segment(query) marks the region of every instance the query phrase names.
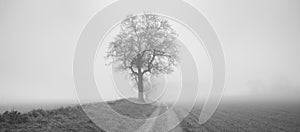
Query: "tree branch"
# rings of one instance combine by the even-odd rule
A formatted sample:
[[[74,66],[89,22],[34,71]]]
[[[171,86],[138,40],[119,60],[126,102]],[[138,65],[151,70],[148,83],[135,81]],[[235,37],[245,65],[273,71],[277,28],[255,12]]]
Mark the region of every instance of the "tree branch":
[[[140,38],[137,32],[137,26],[136,28],[137,24],[134,23],[134,20],[131,21],[132,25],[131,25],[137,38],[138,45],[139,47],[138,46],[140,52],[141,49],[141,45]]]
[[[149,48],[148,50],[144,50],[142,53],[141,57],[145,56],[144,55],[147,51],[150,52],[151,50]]]
[[[137,75],[139,74],[135,71],[134,70],[133,68],[134,60],[132,60],[131,63],[130,67],[129,67],[132,73]]]
[[[156,54],[154,55],[159,56],[171,57],[173,56],[169,55],[165,54],[165,52],[158,50],[156,50]]]
[[[150,72],[151,74],[151,71],[154,59],[155,59],[156,53],[155,54],[156,50],[154,50],[152,56],[151,60],[148,62],[148,66],[147,70],[145,70],[141,73],[143,74],[147,72]]]

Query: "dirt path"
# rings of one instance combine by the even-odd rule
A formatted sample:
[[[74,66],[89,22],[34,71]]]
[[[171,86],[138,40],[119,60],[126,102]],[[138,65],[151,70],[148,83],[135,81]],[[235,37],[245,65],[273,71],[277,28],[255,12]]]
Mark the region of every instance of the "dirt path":
[[[144,132],[166,132],[170,131],[175,132],[183,132],[183,130],[177,125],[180,123],[177,115],[174,111],[173,109],[170,109],[165,113],[156,118],[154,118],[148,122],[146,123],[148,127],[146,129],[143,127],[140,128],[139,131]]]
[[[154,125],[156,121],[156,119],[154,118],[149,118],[151,119],[146,119],[146,121],[141,127],[140,126],[138,130],[135,131],[137,132],[151,132]],[[152,113],[150,117],[157,117],[159,115],[160,111],[159,107],[158,109],[157,109]]]
[[[102,128],[108,131],[117,132],[166,132],[170,131],[175,132],[183,132],[183,130],[178,126],[177,126],[179,123],[179,119],[177,115],[174,111],[173,109],[169,109],[166,113],[159,115],[162,111],[161,107],[159,107],[149,116],[154,118],[145,119],[141,121],[141,120],[138,121],[127,118],[123,116],[123,117],[114,112],[110,109],[106,107],[102,106],[87,106],[89,107],[85,107],[85,111],[93,121],[96,124]]]

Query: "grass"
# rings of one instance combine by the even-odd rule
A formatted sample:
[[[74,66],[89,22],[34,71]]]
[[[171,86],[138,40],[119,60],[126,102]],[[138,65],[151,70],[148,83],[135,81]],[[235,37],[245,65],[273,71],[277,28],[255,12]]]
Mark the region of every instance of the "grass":
[[[78,106],[73,107],[64,107],[57,109],[51,110],[47,110],[39,109],[33,110],[27,113],[22,114],[16,111],[7,111],[0,115],[1,119],[0,120],[0,132],[73,132],[93,132],[97,131],[101,132],[102,130],[93,123],[85,114],[83,110]]]
[[[83,110],[81,106],[74,106],[70,107],[63,107],[56,109],[50,110],[36,109],[26,113],[21,113],[17,111],[13,110],[11,111],[7,111],[0,115],[0,132],[16,132],[20,131],[25,132],[41,132],[39,131],[47,132],[49,131],[54,132],[67,132],[71,131],[78,132],[98,132],[104,131],[96,125],[93,122],[86,114],[84,110]],[[144,119],[150,117],[151,113],[159,106],[151,104],[136,104],[124,99],[120,100],[107,102],[111,107],[115,111],[122,115],[137,119]],[[93,104],[88,104],[83,106],[89,107],[93,106],[94,107],[101,106],[105,103],[95,103]]]
[[[127,116],[136,119],[143,119],[150,118],[152,113],[159,107],[164,110],[160,110],[160,114],[164,113],[167,109],[168,108],[162,105],[156,104],[136,104],[134,99],[129,99],[127,100],[119,100],[108,103],[113,110],[120,114],[124,116]],[[128,100],[133,100],[133,102],[132,102]]]
[[[298,104],[294,104],[290,106],[285,107],[279,104],[273,105],[266,103],[228,103],[223,102],[209,121],[202,125],[198,125],[198,119],[201,109],[200,105],[194,107],[187,117],[180,117],[181,108],[176,108],[175,111],[179,119],[184,120],[176,127],[180,127],[183,130],[189,132],[209,131],[216,132],[220,131],[229,132],[239,132],[273,131],[284,131],[293,132],[300,131],[300,108]],[[80,132],[98,132],[105,131],[100,128],[85,114],[90,111],[85,111],[79,106],[74,106],[70,107],[66,107],[50,110],[36,109],[26,113],[21,113],[17,111],[8,111],[0,114],[0,132]],[[154,111],[159,107],[162,109],[161,114],[167,109],[163,105],[151,104],[138,105],[126,100],[119,100],[107,102],[116,112],[124,116],[140,119],[149,118]],[[94,104],[88,104],[82,107],[102,108],[103,103],[96,103]],[[105,115],[105,110],[100,109],[99,113],[108,117],[114,118],[114,115]],[[130,123],[119,126],[116,129],[120,130],[125,129],[126,125],[130,125]],[[113,123],[103,117],[99,119],[104,122]]]

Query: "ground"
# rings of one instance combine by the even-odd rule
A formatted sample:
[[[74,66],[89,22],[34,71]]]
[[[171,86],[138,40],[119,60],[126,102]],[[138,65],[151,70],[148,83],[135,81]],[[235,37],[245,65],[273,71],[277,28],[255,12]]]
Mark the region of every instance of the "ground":
[[[198,117],[201,111],[202,105],[196,105],[186,118],[182,113],[186,112],[186,109],[182,107],[176,107],[175,109],[167,108],[166,105],[158,103],[149,105],[137,105],[124,100],[107,102],[115,112],[113,112],[105,107],[103,107],[103,103],[99,103],[87,104],[83,106],[84,110],[79,106],[66,107],[52,110],[34,110],[28,113],[18,114],[18,112],[10,112],[2,113],[0,117],[0,132],[13,132],[17,131],[28,132],[41,131],[48,132],[63,132],[67,131],[82,132],[89,132],[104,131],[103,128],[114,128],[110,131],[147,131],[152,132],[166,131],[170,128],[174,128],[169,131],[178,132],[183,131],[192,132],[197,132],[201,131],[208,132],[238,132],[242,131],[249,132],[265,131],[276,132],[276,131],[281,132],[283,131],[294,132],[300,131],[300,107],[299,103],[289,104],[289,105],[277,103],[240,102],[222,102],[215,113],[209,121],[202,125],[198,125]],[[161,116],[157,119],[153,118],[153,117]],[[181,120],[182,120],[179,125],[177,122]],[[116,114],[119,114],[123,116],[117,116]],[[128,120],[128,117],[133,118]],[[139,121],[133,120],[131,119],[136,119]],[[103,127],[101,129],[98,125]]]

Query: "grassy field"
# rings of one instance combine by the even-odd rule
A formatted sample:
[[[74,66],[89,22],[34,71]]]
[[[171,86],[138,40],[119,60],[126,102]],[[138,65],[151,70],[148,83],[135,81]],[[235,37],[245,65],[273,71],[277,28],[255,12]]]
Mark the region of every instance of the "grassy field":
[[[196,132],[198,131],[219,132],[217,131],[226,132],[287,132],[300,132],[300,105],[296,104],[288,104],[290,105],[276,103],[272,104],[266,102],[262,103],[252,102],[240,102],[236,103],[232,102],[223,102],[218,108],[214,114],[209,121],[202,125],[197,124],[199,115],[200,115],[201,107],[195,107],[185,119],[181,122],[180,126],[186,131]]]
[[[122,117],[116,116],[109,110],[103,107],[103,103],[91,104],[84,105],[84,111],[80,106],[75,106],[49,110],[38,109],[25,113],[20,113],[16,111],[11,111],[5,112],[0,115],[0,132],[37,132],[41,131],[46,132],[91,132],[104,131],[95,124],[104,123],[100,125],[113,125],[113,131],[124,131],[128,128],[131,128],[130,131],[136,130],[141,131],[167,131],[169,127],[176,124],[179,120],[184,119],[172,131],[178,131],[197,132],[201,131],[214,132],[241,132],[285,132],[296,132],[300,131],[300,107],[297,103],[291,104],[245,102],[222,102],[215,113],[209,121],[202,125],[198,125],[198,117],[201,111],[201,104],[194,107],[187,117],[183,117],[182,112],[186,110],[182,107],[178,107],[165,114],[164,114],[167,109],[164,105],[136,105],[124,100],[117,101],[113,101],[108,103],[115,111],[124,116]],[[142,123],[134,125],[134,122],[130,122],[126,117],[129,117],[142,120]],[[145,120],[145,118],[153,117],[156,116],[160,116],[161,118],[154,120]],[[97,117],[97,119],[92,119],[88,117]]]

